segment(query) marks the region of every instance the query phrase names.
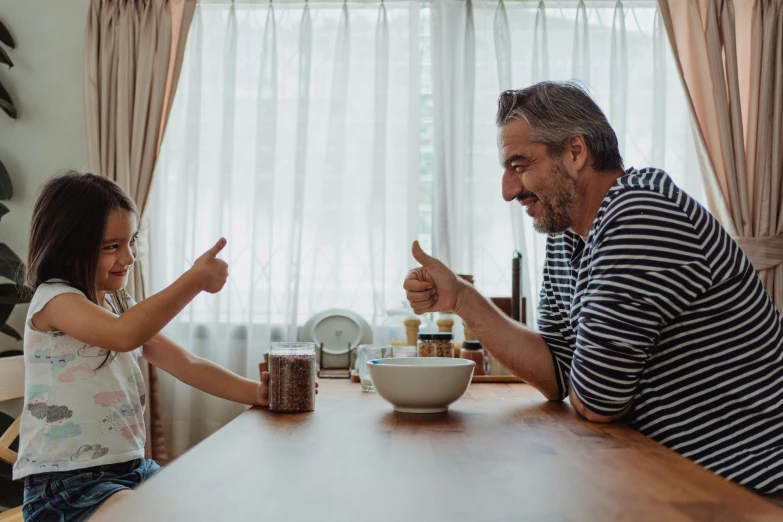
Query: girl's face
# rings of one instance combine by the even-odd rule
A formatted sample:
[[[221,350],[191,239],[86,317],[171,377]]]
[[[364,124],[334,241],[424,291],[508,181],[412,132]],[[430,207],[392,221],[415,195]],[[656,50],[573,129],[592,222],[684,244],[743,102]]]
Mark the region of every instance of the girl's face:
[[[106,293],[118,291],[126,286],[129,273],[137,256],[136,238],[138,234],[136,213],[124,210],[115,210],[109,216],[105,224],[103,240],[100,249],[97,267],[97,290],[101,301]]]

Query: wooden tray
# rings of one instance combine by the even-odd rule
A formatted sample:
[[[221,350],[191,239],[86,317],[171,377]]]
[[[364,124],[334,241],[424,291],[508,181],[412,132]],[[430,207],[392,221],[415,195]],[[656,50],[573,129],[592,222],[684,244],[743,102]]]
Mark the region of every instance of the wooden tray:
[[[510,375],[473,375],[471,382],[478,383],[523,383],[524,381],[516,376]]]

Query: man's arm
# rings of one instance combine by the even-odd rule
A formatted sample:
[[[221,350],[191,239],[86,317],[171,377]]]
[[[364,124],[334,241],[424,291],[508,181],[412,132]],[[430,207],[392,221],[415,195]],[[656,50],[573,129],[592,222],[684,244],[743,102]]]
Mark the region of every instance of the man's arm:
[[[661,340],[662,331],[707,290],[710,280],[710,269],[702,251],[702,243],[687,215],[677,203],[660,194],[647,191],[630,191],[616,197],[606,212],[592,239],[589,276],[581,298],[575,348],[570,371],[570,397],[576,409],[589,420],[608,421],[622,417],[631,409],[648,364]]]
[[[455,311],[465,322],[472,332],[499,362],[513,373],[541,392],[548,400],[560,400],[552,354],[544,338],[538,333],[511,319],[496,307],[471,286],[465,283],[459,283],[464,285],[461,301]]]
[[[455,312],[463,318],[470,329],[488,350],[508,369],[541,392],[547,399],[555,401],[560,399],[555,373],[553,357],[549,347],[541,335],[512,320],[476,291],[472,286],[466,285],[464,302]],[[588,421],[600,423],[610,423],[623,417],[632,409],[630,404],[620,413],[609,416],[600,415],[585,407],[570,386],[567,394],[574,409]]]
[[[471,330],[481,342],[503,365],[537,389],[550,400],[561,400],[552,354],[545,340],[537,333],[510,319],[466,282],[460,279],[443,263],[423,252],[416,241],[413,246],[413,255],[422,266],[410,271],[403,284],[412,307],[416,313],[454,311],[463,318]]]
[[[606,416],[595,413],[584,406],[579,398],[574,392],[573,388],[569,388],[569,392],[568,394],[571,404],[579,414],[589,421],[600,423],[610,423],[623,417],[631,410],[632,404],[629,404],[623,411],[618,414]]]

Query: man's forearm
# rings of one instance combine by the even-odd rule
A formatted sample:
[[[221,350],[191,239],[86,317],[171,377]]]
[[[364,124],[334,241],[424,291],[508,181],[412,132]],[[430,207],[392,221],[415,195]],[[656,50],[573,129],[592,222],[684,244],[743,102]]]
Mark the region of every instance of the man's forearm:
[[[623,418],[631,410],[632,404],[630,404],[621,412],[615,415],[610,416],[606,416],[595,413],[586,407],[584,405],[572,387],[570,387],[568,393],[570,403],[578,413],[586,419],[592,422],[607,423]]]
[[[559,400],[558,391],[552,355],[545,341],[538,333],[511,319],[467,283],[455,313],[459,315],[482,344],[502,365],[537,389],[550,400]]]

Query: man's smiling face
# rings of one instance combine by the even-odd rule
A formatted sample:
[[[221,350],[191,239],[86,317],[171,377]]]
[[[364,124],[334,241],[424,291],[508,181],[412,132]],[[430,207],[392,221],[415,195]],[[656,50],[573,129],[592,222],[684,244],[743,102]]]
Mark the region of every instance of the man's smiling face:
[[[529,133],[529,126],[524,120],[514,119],[503,125],[499,131],[499,159],[504,170],[502,184],[503,199],[510,202],[515,199],[526,208],[526,213],[534,219],[534,227],[538,232],[547,233],[561,232],[571,227],[574,218],[573,213],[578,193],[578,187],[574,178],[569,175],[560,157],[552,158],[543,144],[531,142],[528,137]]]

